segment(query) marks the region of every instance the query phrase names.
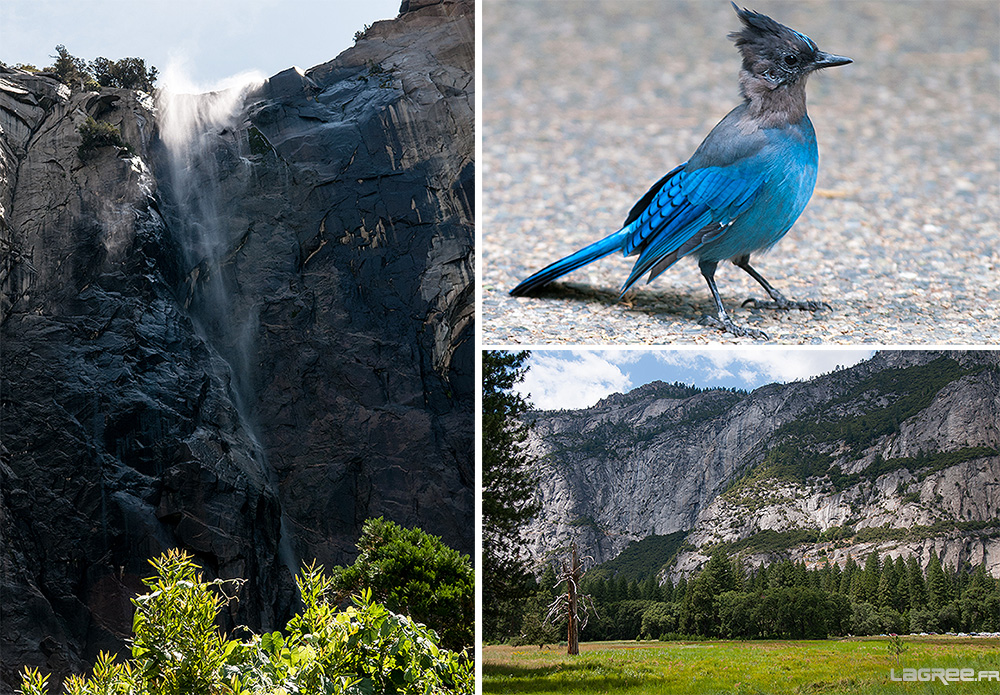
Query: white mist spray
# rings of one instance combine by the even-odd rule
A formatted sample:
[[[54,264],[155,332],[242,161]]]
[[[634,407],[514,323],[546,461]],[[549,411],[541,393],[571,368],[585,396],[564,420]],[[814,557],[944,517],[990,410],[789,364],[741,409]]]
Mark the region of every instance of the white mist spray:
[[[245,242],[248,229],[235,220],[224,202],[245,193],[246,182],[252,178],[246,170],[253,165],[242,155],[247,143],[242,142],[244,107],[248,95],[265,82],[260,73],[245,73],[228,79],[205,91],[189,82],[175,63],[167,67],[158,99],[159,134],[166,151],[167,177],[164,210],[183,253],[186,274],[184,303],[203,337],[228,364],[231,377],[231,395],[247,434],[254,440],[255,455],[277,498],[278,482],[267,461],[250,407],[253,392],[251,378],[258,313],[257,299],[236,293],[237,255]],[[284,511],[280,519],[279,559],[294,576],[299,564],[292,550]]]
[[[175,66],[169,66],[166,72],[158,103],[160,138],[167,153],[166,212],[183,253],[187,273],[184,302],[205,337],[229,364],[234,382],[233,395],[244,416],[248,416],[249,374],[256,311],[253,301],[237,300],[232,291],[235,256],[246,231],[233,226],[230,212],[224,206],[225,193],[230,196],[237,192],[242,178],[239,168],[250,165],[238,156],[227,156],[240,151],[239,135],[246,94],[264,81],[259,74],[244,74],[229,79],[210,91],[197,93],[197,88],[184,79]]]

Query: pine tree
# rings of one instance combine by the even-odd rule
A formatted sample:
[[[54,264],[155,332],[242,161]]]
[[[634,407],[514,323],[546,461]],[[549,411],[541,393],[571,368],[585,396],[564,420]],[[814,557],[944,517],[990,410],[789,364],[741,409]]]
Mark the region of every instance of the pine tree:
[[[677,583],[674,588],[673,597],[675,603],[681,603],[685,598],[688,591],[688,582],[686,578],[682,577]]]
[[[698,578],[704,578],[709,588],[715,595],[734,590],[735,582],[733,570],[727,554],[724,550],[717,550],[711,556],[709,561]]]
[[[157,68],[152,66],[147,70],[144,59],[133,57],[129,57],[114,61],[103,57],[99,57],[90,63],[90,69],[99,86],[141,90],[151,94],[154,89],[154,84],[157,78]]]
[[[840,593],[846,596],[852,596],[852,587],[854,583],[854,577],[858,570],[858,566],[854,558],[849,556],[844,568],[841,578]]]
[[[537,644],[540,648],[544,645],[558,643],[561,637],[562,627],[560,623],[547,620],[548,607],[552,600],[548,592],[541,589],[526,600],[524,608],[520,635],[518,641],[524,644]]]
[[[829,593],[839,593],[840,588],[841,576],[842,573],[839,565],[835,563],[830,567],[830,572],[828,584],[825,588]]]
[[[545,567],[541,576],[538,581],[539,591],[543,592],[548,596],[550,601],[555,597],[558,592],[557,585],[557,578],[554,566],[551,562],[546,562]]]
[[[485,351],[483,357],[482,478],[482,537],[483,619],[484,635],[493,639],[507,637],[520,626],[507,624],[506,618],[512,614],[507,603],[523,599],[527,574],[522,554],[522,528],[539,511],[540,505],[536,499],[537,475],[533,469],[533,462],[523,448],[530,428],[521,419],[529,409],[528,403],[514,390],[514,386],[523,379],[528,352]]]
[[[879,582],[878,593],[878,606],[883,609],[888,608],[895,610],[898,602],[898,578],[895,571],[895,565],[891,559],[885,562]]]
[[[879,589],[879,585],[881,573],[881,565],[879,556],[877,551],[873,551],[866,557],[865,567],[863,571],[862,579],[861,600],[875,605],[878,603]]]
[[[660,589],[655,575],[650,575],[647,579],[643,581],[640,592],[642,600],[655,601],[660,600]]]
[[[778,563],[772,564],[768,569],[769,580],[767,585],[771,588],[789,588],[794,586],[796,582],[795,573],[795,569],[790,560],[786,559]]]
[[[950,593],[947,578],[941,564],[940,559],[935,553],[931,553],[930,559],[927,570],[927,585],[928,605],[933,610],[938,610],[945,606],[950,599]]]
[[[662,585],[660,585],[660,596],[659,600],[663,602],[670,602],[674,601],[674,584],[671,578],[667,577]]]
[[[64,45],[56,45],[57,54],[51,57],[55,59],[54,63],[48,70],[55,73],[60,82],[70,87],[74,92],[78,91],[99,90],[99,86],[89,72],[85,61],[70,54]]]
[[[909,600],[909,610],[924,610],[927,606],[927,594],[923,574],[915,556],[910,556],[907,561],[907,585]]]
[[[849,595],[853,603],[868,603],[865,599],[865,588],[864,575],[863,571],[859,570],[853,574],[850,587]]]
[[[907,576],[907,571],[906,564],[901,554],[895,559],[894,569],[897,579],[897,588],[896,603],[893,607],[902,614],[909,610],[910,603],[909,598],[909,582]]]
[[[733,586],[733,590],[742,592],[746,591],[747,583],[747,576],[746,569],[738,555],[731,560]]]

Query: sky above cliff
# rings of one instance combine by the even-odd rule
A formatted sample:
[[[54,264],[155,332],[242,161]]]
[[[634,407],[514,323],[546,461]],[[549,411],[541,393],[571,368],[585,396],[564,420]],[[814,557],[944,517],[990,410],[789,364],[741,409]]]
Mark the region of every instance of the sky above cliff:
[[[171,0],[0,0],[0,59],[9,64],[24,63],[42,67],[52,65],[56,44],[64,44],[71,54],[90,61],[99,56],[115,60],[129,56],[141,57],[158,68],[161,74],[183,75],[186,84],[209,88],[234,75],[253,71],[267,77],[294,65],[306,69],[328,61],[353,44],[354,32],[378,20],[396,18],[401,0]]]
[[[876,351],[869,349],[817,349],[807,348],[787,349],[756,348],[750,349],[676,350],[584,350],[532,351],[527,364],[529,369],[518,389],[538,409],[576,409],[590,406],[611,393],[626,392],[652,381],[678,382],[703,387],[726,387],[750,390],[770,383],[803,380],[832,371],[838,366],[850,366],[870,357]]]

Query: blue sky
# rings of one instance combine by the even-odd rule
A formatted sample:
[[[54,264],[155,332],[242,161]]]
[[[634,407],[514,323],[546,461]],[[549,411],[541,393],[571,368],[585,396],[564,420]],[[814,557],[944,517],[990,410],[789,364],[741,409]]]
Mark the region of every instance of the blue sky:
[[[733,349],[609,350],[532,350],[528,363],[529,371],[518,389],[522,395],[530,395],[530,401],[539,409],[574,409],[588,407],[611,393],[626,392],[651,381],[679,382],[704,387],[716,386],[735,387],[750,390],[769,383],[800,380],[831,371],[837,366],[850,366],[871,356],[875,351],[868,349],[759,348]]]
[[[258,72],[267,77],[293,65],[306,69],[330,60],[353,44],[354,32],[378,20],[396,18],[401,0],[0,0],[0,59],[9,64],[25,63],[43,67],[51,64],[56,44],[64,44],[71,54],[89,60],[102,56],[114,60],[129,56],[141,57],[159,69],[161,77],[172,63],[174,74],[183,73],[187,82],[208,88],[238,73]]]

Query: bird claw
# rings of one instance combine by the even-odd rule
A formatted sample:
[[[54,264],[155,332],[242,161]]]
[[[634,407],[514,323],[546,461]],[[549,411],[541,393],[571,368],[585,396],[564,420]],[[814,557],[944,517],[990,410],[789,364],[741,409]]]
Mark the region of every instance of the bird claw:
[[[750,337],[756,339],[765,340],[769,339],[767,334],[761,330],[743,326],[736,324],[729,319],[721,320],[713,316],[705,315],[699,321],[699,325],[714,327],[724,332],[728,332],[738,337]]]
[[[769,309],[789,311],[793,309],[812,312],[826,310],[832,310],[832,308],[828,303],[821,301],[791,301],[782,297],[774,301],[761,301],[755,298],[749,298],[742,303],[742,307],[752,306],[759,309]]]

